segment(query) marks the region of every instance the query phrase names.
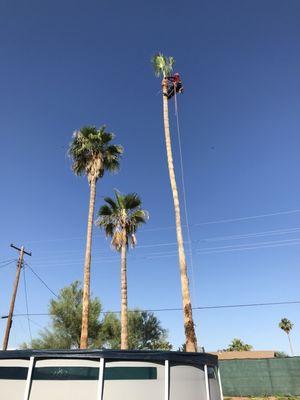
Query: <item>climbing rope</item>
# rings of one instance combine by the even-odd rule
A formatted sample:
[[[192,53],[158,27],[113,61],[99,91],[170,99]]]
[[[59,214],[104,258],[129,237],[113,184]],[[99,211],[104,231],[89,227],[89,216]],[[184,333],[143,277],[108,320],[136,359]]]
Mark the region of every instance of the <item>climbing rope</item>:
[[[189,223],[188,212],[187,208],[186,191],[184,175],[183,157],[182,152],[181,136],[179,120],[178,108],[176,88],[174,84],[174,98],[175,112],[177,129],[177,133],[179,148],[180,165],[181,171],[181,180],[183,191],[184,212],[187,230],[189,254],[191,269],[192,274],[191,274],[193,290],[193,304],[196,297],[196,288],[194,270],[193,254],[192,249],[191,235]]]

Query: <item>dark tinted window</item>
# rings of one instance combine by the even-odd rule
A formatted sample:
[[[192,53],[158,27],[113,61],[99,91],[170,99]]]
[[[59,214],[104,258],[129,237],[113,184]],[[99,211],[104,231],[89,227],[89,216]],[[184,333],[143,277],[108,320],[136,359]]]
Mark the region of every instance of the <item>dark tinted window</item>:
[[[98,380],[99,368],[93,367],[41,367],[34,369],[33,380]],[[157,369],[154,367],[109,367],[104,369],[104,380],[146,380],[157,379]]]
[[[106,380],[148,380],[157,379],[157,368],[153,367],[110,367],[105,369],[104,378]]]
[[[26,380],[27,378],[27,376],[28,368],[24,367],[0,367],[0,379],[20,380]]]
[[[214,367],[209,367],[207,368],[208,374],[208,378],[211,379],[216,379],[216,372]]]

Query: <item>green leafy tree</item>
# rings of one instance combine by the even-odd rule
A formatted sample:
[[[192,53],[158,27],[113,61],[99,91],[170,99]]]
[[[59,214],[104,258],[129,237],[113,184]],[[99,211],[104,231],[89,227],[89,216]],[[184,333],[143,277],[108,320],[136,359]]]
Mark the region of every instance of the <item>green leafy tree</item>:
[[[98,214],[97,225],[105,230],[106,235],[112,238],[111,243],[112,247],[121,253],[121,349],[128,350],[128,318],[127,314],[128,310],[127,299],[127,251],[130,244],[133,248],[136,244],[136,233],[138,228],[145,223],[148,217],[148,213],[144,210],[141,209],[141,200],[136,193],[132,193],[124,195],[115,190],[115,199],[108,197],[104,199],[106,204],[101,207]]]
[[[161,323],[158,319],[152,312],[148,312],[144,311],[134,310],[129,313],[128,323],[129,337],[129,349],[144,350],[146,349],[151,350],[171,350],[172,346],[167,340],[167,332],[163,327],[162,329]]]
[[[47,328],[40,332],[40,337],[33,340],[31,344],[26,346],[35,349],[74,349],[80,347],[82,308],[82,299],[83,291],[79,282],[75,281],[69,286],[61,289],[58,298],[54,300],[50,300],[49,311],[52,320],[50,328]],[[98,338],[101,327],[99,320],[101,309],[101,304],[99,298],[94,298],[90,300],[89,327],[88,328],[89,335],[88,342],[90,347]]]
[[[291,332],[293,327],[293,323],[288,319],[286,318],[282,318],[279,324],[280,329],[281,329],[286,333],[288,337],[291,354],[292,356],[294,355],[293,348],[291,340],[290,335]]]
[[[164,350],[168,351],[172,349],[172,345],[167,341],[167,330],[162,327],[161,323],[153,313],[139,310],[133,310],[128,312],[128,350]],[[121,339],[121,325],[120,320],[114,313],[108,313],[104,318],[101,331],[99,338],[100,344],[101,342],[106,349],[119,349],[121,344],[120,337]]]
[[[108,312],[110,313],[106,313],[102,321],[101,329],[99,333],[98,339],[95,343],[95,348],[116,349],[120,349],[121,337],[121,325],[120,320],[116,314]]]
[[[234,338],[225,351],[249,351],[253,349],[253,348],[251,345],[244,343],[241,339],[237,338]]]
[[[180,270],[182,295],[184,318],[184,327],[186,342],[186,350],[189,352],[197,352],[197,341],[196,337],[191,303],[186,261],[181,222],[181,215],[178,191],[177,186],[174,167],[169,121],[168,98],[167,99],[168,85],[167,77],[172,73],[174,62],[174,57],[167,57],[162,54],[157,54],[152,59],[155,75],[162,78],[163,115],[167,158],[170,181],[173,198],[175,215],[176,229]]]
[[[186,343],[183,343],[180,347],[179,345],[178,351],[181,352],[186,352]]]
[[[82,320],[80,348],[87,348],[88,344],[89,308],[90,286],[91,246],[92,248],[92,233],[94,214],[95,199],[96,193],[96,184],[98,180],[104,176],[105,171],[116,172],[119,168],[120,155],[124,152],[122,146],[110,144],[114,137],[112,133],[106,131],[104,125],[98,129],[96,127],[86,126],[75,132],[69,148],[69,154],[73,161],[72,167],[75,175],[86,175],[90,186],[90,197],[88,217],[86,247],[84,269],[84,284],[83,297]]]
[[[286,358],[290,356],[286,353],[281,351],[277,351],[276,353],[275,351],[275,357],[278,358]]]
[[[44,349],[76,349],[80,347],[81,329],[82,295],[83,290],[79,282],[76,281],[69,286],[61,289],[58,298],[50,301],[49,308],[49,313],[51,316],[51,323],[49,327],[41,331],[38,338],[33,339],[31,343],[24,343],[21,348]],[[132,311],[134,312],[129,312],[128,322],[129,349],[152,349],[169,350],[171,346],[167,339],[167,331],[162,327],[160,322],[154,314],[137,310]],[[89,348],[120,349],[121,339],[121,323],[117,314],[108,312],[104,314],[102,320],[100,316],[102,308],[99,299],[91,296],[90,303],[89,333],[88,344]]]

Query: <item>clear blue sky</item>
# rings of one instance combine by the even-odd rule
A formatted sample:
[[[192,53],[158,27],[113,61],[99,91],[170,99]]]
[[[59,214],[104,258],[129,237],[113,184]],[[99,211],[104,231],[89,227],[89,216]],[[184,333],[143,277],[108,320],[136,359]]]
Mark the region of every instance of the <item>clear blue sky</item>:
[[[300,126],[300,4],[298,0],[280,1],[274,0],[154,1],[74,0],[29,1],[2,0],[0,7],[0,63],[1,204],[0,261],[14,258],[18,255],[8,247],[10,243],[23,244],[34,253],[27,260],[54,291],[82,277],[89,190],[87,181],[72,174],[66,152],[73,131],[85,124],[107,125],[125,149],[121,172],[113,177],[107,175],[97,186],[97,208],[103,203],[103,196],[111,194],[113,189],[138,192],[152,218],[138,236],[138,248],[131,253],[128,264],[129,306],[150,309],[181,306],[181,302],[173,209],[166,162],[162,122],[160,83],[153,75],[149,60],[154,53],[160,50],[175,57],[177,70],[182,74],[186,92],[179,99],[184,164],[195,273],[191,285],[194,306],[206,305],[299,300],[300,190],[299,168]],[[295,324],[292,336],[296,351],[300,352],[300,319],[299,304],[264,308],[207,310],[195,313],[199,343],[212,350],[224,347],[236,336],[260,349],[288,350],[287,339],[277,326],[281,317],[289,317]],[[104,310],[118,310],[120,302],[119,261],[100,231],[95,231],[92,267],[92,291],[102,300]],[[28,270],[29,312],[46,312],[50,294]],[[182,312],[160,312],[159,316],[176,347],[183,342]],[[6,314],[15,270],[14,264],[0,269],[0,314]],[[26,318],[18,317],[13,324],[11,347],[29,338]],[[18,313],[25,313],[24,280],[22,276],[16,307]],[[47,317],[32,317],[32,335],[48,323]],[[178,184],[180,176],[177,139],[172,130]],[[253,219],[235,219],[266,214],[276,214]],[[0,334],[4,333],[4,322],[0,321]],[[173,103],[170,115],[174,129]]]

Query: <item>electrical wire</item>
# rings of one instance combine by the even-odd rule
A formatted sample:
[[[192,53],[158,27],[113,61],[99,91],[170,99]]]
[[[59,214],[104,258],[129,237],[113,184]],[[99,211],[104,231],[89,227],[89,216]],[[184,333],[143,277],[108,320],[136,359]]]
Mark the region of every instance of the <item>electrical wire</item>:
[[[231,252],[261,249],[280,247],[282,247],[294,245],[300,245],[300,239],[290,239],[292,240],[272,241],[257,243],[244,244],[237,246],[233,245],[229,246],[223,246],[211,248],[205,248],[199,249],[197,250],[197,254],[205,254],[205,255],[222,253],[227,252]]]
[[[57,299],[58,297],[58,296],[46,283],[33,269],[28,263],[25,263],[26,265],[32,272],[41,282]]]
[[[195,311],[207,310],[220,309],[243,308],[254,308],[272,306],[289,305],[293,305],[300,304],[300,300],[293,301],[269,302],[256,303],[234,304],[223,304],[219,305],[203,306],[193,307],[194,312]],[[139,311],[144,312],[165,312],[182,311],[182,308],[159,308],[157,309],[139,309]],[[55,314],[47,313],[32,313],[28,316],[50,316]],[[116,314],[120,314],[121,311],[101,311],[101,314],[109,314],[111,313]],[[27,317],[27,314],[14,314],[14,317]],[[135,312],[135,310],[128,310],[128,312]],[[5,315],[0,318],[6,317]]]
[[[190,226],[195,226],[195,227],[199,226],[217,224],[237,222],[242,221],[246,221],[254,219],[259,219],[276,216],[287,215],[293,214],[300,213],[300,209],[292,209],[294,210],[281,211],[270,213],[253,215],[251,216],[232,218],[224,219],[220,219],[203,222],[196,223],[194,224],[190,224]],[[79,240],[85,238],[83,234],[82,236],[71,237],[61,238],[50,239],[31,241],[31,243],[36,243],[53,242],[73,240]],[[166,230],[170,229],[174,229],[175,225],[171,225],[169,226],[164,226],[153,228],[144,228],[143,231],[144,233],[154,231]]]
[[[29,334],[31,342],[32,341],[32,337],[30,321],[29,315],[28,298],[27,288],[26,277],[25,266],[23,266],[23,269],[24,285],[25,298],[26,310],[27,319]]]
[[[294,238],[294,239],[266,241],[262,242],[256,242],[245,244],[222,246],[197,248],[195,251],[197,255],[211,255],[221,253],[229,253],[239,251],[273,248],[291,246],[300,245],[300,238]],[[160,259],[177,256],[178,253],[176,249],[167,251],[147,253],[142,255],[132,255],[129,262],[140,262],[140,260],[145,260]],[[81,260],[66,259],[59,262],[55,260],[50,260],[39,266],[43,269],[62,268],[72,267],[75,265],[81,265],[83,261]],[[101,262],[107,264],[116,262],[116,256],[112,257],[104,257],[94,258],[92,262],[97,263]],[[189,251],[185,254],[190,254]]]
[[[204,222],[195,224],[195,226],[209,225],[214,224],[229,223],[233,222],[246,221],[254,219],[258,219],[263,218],[275,216],[286,215],[297,213],[300,213],[300,209],[295,209],[293,210],[283,211],[272,213],[254,215],[254,216],[241,217],[228,219],[220,219],[220,220]]]
[[[264,231],[249,233],[232,235],[218,236],[208,238],[204,238],[199,241],[204,242],[202,241],[208,242],[224,241],[237,240],[246,239],[259,237],[270,236],[281,236],[295,234],[299,232],[300,230],[300,226],[295,228],[278,229],[274,230]]]
[[[249,233],[241,234],[219,236],[207,237],[202,238],[191,242],[194,243],[211,242],[240,240],[254,238],[262,238],[268,236],[283,236],[296,234],[300,232],[300,227],[296,227],[294,228],[283,228],[274,230],[262,231],[258,231]],[[61,252],[59,251],[55,252],[51,251],[51,258],[50,262],[56,262],[55,259],[57,258],[61,259],[61,257],[69,257],[69,255],[76,256],[74,253],[80,252],[80,256],[79,256],[73,261],[77,262],[83,262],[78,260],[79,257],[83,258],[84,256],[82,250],[65,250]],[[160,247],[177,246],[177,242],[159,242],[159,243],[140,245],[136,248],[136,252],[140,253],[139,252],[144,249],[151,248]],[[114,259],[112,251],[106,250],[108,251],[103,250],[101,253],[101,260],[108,259]],[[35,261],[44,263],[44,258],[35,258]],[[39,252],[39,255],[43,254],[47,254],[50,252]],[[70,262],[73,260],[67,260]]]
[[[0,265],[0,269],[1,269],[17,261],[17,259],[12,259],[14,260],[7,260],[6,264],[4,264]]]
[[[10,262],[16,260],[14,259],[10,259],[8,260],[4,260],[0,261],[0,264]]]

